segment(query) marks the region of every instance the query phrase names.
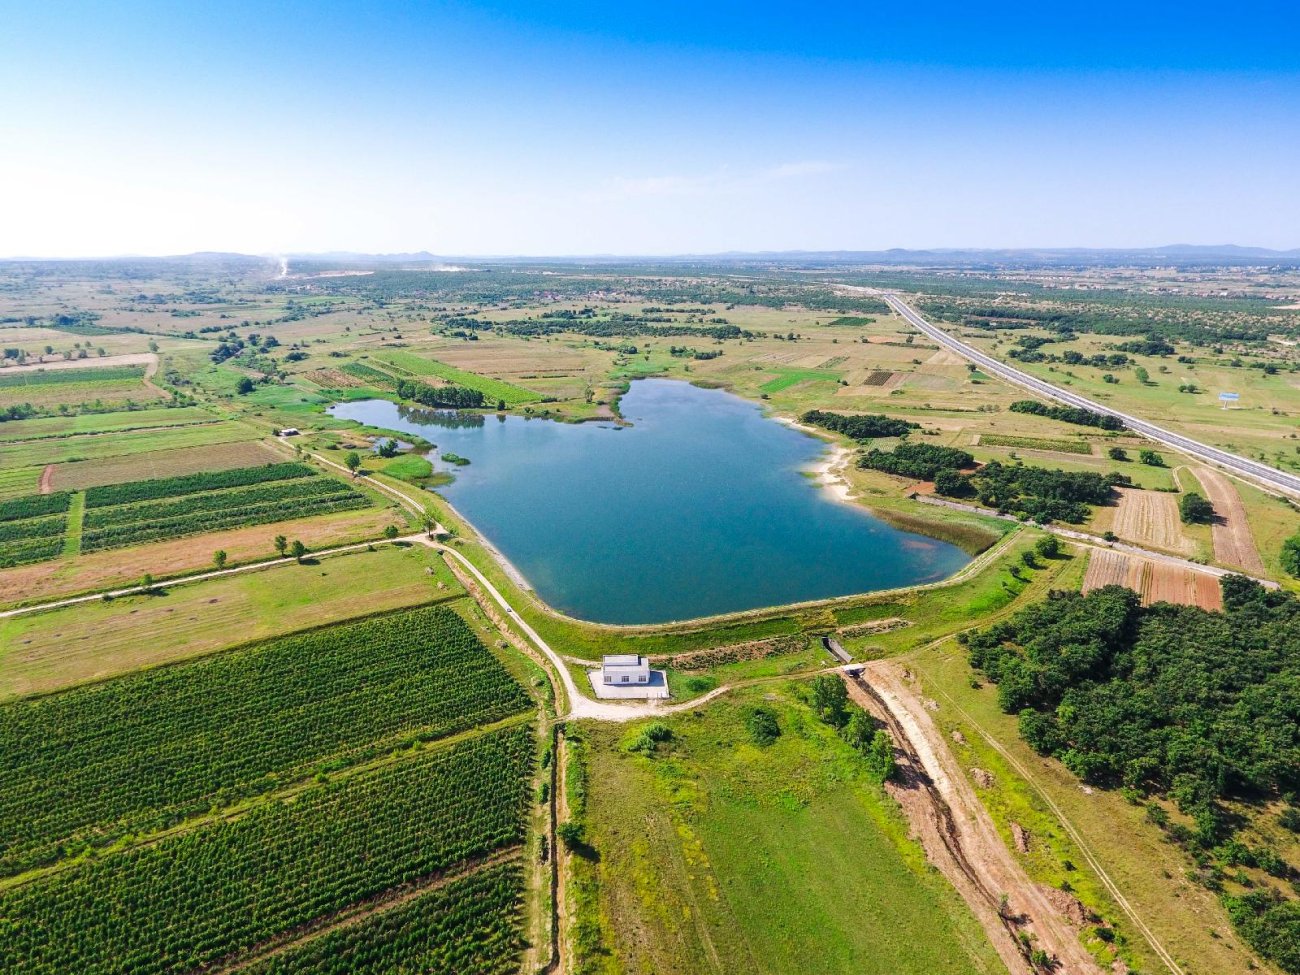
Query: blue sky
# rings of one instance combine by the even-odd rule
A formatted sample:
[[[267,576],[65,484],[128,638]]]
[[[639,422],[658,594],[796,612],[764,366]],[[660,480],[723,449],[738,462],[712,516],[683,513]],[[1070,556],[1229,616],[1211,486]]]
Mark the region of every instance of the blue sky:
[[[1142,246],[1178,242],[1300,247],[1300,9],[1269,1],[1235,8],[1194,4],[820,4],[398,3],[28,3],[0,2],[0,253],[63,256],[131,253],[431,250],[443,254],[636,254],[950,246]]]

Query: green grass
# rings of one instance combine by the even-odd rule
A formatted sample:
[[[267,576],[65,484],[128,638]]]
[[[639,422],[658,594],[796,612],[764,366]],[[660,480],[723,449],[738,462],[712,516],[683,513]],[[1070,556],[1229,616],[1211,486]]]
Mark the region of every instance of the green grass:
[[[37,494],[42,467],[34,467],[0,470],[0,500],[5,500]]]
[[[927,865],[897,807],[868,776],[859,756],[812,716],[790,684],[773,684],[712,704],[707,710],[668,719],[675,740],[651,758],[626,751],[641,728],[590,728],[587,831],[600,862],[579,864],[598,894],[581,904],[578,924],[600,931],[614,957],[629,970],[677,973],[713,972],[720,958],[726,970],[809,975],[850,971],[873,975],[1005,972],[982,932],[954,891]],[[744,718],[757,703],[777,710],[783,735],[764,750],[750,743]],[[588,951],[577,971],[606,971]]]
[[[996,434],[980,434],[980,445],[1064,452],[1084,455],[1091,454],[1091,445],[1086,441],[1017,436]]]
[[[491,405],[495,405],[496,401],[503,400],[511,407],[541,400],[540,394],[510,383],[458,369],[448,365],[407,352],[391,351],[374,357],[379,361],[388,363],[415,376],[433,376],[454,384],[482,392]]]
[[[74,436],[84,434],[211,423],[219,418],[200,407],[181,407],[177,408],[159,408],[78,415],[69,417],[49,417],[0,423],[0,441],[13,441]]]
[[[774,370],[778,373],[777,377],[759,386],[760,391],[767,393],[781,392],[791,387],[804,382],[819,381],[838,382],[842,374],[823,370],[779,368]]]
[[[112,431],[19,443],[0,444],[0,466],[10,468],[106,458],[156,450],[194,447],[258,439],[263,435],[249,425],[239,422],[218,422],[161,429]]]
[[[0,371],[0,388],[57,385],[90,385],[130,382],[142,380],[145,372],[144,366],[106,366],[96,367],[13,371]]]
[[[464,592],[437,555],[426,548],[382,545],[373,550],[341,554],[304,565],[292,564],[182,585],[160,587],[157,595],[124,597],[109,602],[95,601],[50,611],[0,620],[0,701],[18,695],[42,693],[143,668],[188,659],[241,644],[356,617],[460,596]],[[274,557],[268,533],[266,557]]]

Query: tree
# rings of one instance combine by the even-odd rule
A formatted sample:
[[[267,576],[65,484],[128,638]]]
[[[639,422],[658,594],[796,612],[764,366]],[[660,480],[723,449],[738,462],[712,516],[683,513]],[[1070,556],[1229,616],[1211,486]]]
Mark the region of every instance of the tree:
[[[362,463],[360,455],[355,451],[350,451],[345,458],[345,464],[355,477]]]
[[[897,768],[894,756],[894,743],[889,733],[883,730],[876,730],[866,755],[868,766],[872,775],[882,781],[891,780],[896,774]]]
[[[385,538],[391,540],[397,538],[400,532],[397,526],[392,524],[390,524],[384,527],[383,533]]]
[[[250,377],[244,376],[239,379],[236,388],[239,395],[246,395],[252,392],[255,388],[253,380]]]
[[[1182,522],[1190,524],[1200,524],[1209,523],[1213,520],[1215,513],[1213,505],[1205,498],[1196,492],[1189,492],[1180,499],[1180,514]]]
[[[871,742],[876,730],[871,718],[865,711],[858,707],[851,707],[847,722],[841,731],[841,737],[850,745],[865,755],[869,749]]]
[[[497,412],[505,412],[507,407],[504,399],[499,399],[497,405]]]
[[[146,592],[150,592],[153,588],[154,584],[154,580],[151,574],[146,573],[141,577],[140,588]]]
[[[1058,539],[1052,535],[1045,535],[1036,541],[1035,546],[1035,550],[1039,556],[1050,559],[1058,556],[1060,552],[1060,544]]]
[[[1108,457],[1113,460],[1118,461],[1128,461],[1129,457],[1125,449],[1119,446],[1111,446],[1108,451]]]
[[[557,827],[556,832],[560,839],[565,843],[566,847],[572,850],[582,845],[584,840],[584,829],[582,824],[573,820],[568,820]]]
[[[1144,449],[1139,452],[1139,459],[1141,463],[1149,466],[1164,467],[1165,463],[1163,457],[1155,451],[1150,449]]]
[[[1300,578],[1300,533],[1288,539],[1283,543],[1280,560],[1284,569],[1293,576]]]
[[[219,570],[223,569],[226,565],[228,556],[226,551],[219,549],[214,552],[213,557],[213,562],[216,568]]]
[[[307,553],[307,548],[301,540],[295,538],[290,548],[290,553],[299,563]]]
[[[277,535],[274,539],[274,546],[278,554],[283,558],[285,554],[288,546],[288,541],[284,535]]]
[[[975,493],[969,479],[956,470],[950,469],[945,469],[937,472],[934,478],[935,493],[950,497],[967,497]]]
[[[421,516],[421,527],[428,537],[433,537],[434,531],[436,527],[436,520],[430,515],[426,513]]]
[[[841,679],[833,675],[821,675],[814,679],[812,687],[812,701],[814,710],[820,719],[836,728],[842,727],[848,719],[847,707],[848,703],[846,687]]]

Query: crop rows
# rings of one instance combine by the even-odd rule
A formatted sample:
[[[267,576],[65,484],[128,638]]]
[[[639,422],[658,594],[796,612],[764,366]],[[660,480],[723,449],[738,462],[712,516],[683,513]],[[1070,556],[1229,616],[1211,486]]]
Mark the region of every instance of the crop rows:
[[[0,522],[0,543],[43,540],[53,535],[62,535],[66,528],[67,517],[64,513],[24,519]]]
[[[517,862],[486,868],[353,926],[322,936],[246,969],[246,975],[385,975],[396,972],[418,972],[422,975],[506,975],[517,970],[522,943],[518,915],[521,905],[522,871]]]
[[[59,523],[58,533],[42,537],[0,543],[0,569],[55,559],[62,553],[64,546],[63,534],[66,526],[66,519],[61,516],[56,519]],[[27,522],[14,522],[9,525],[25,525]]]
[[[6,935],[0,939],[0,971],[40,975],[166,975],[187,972],[249,950],[275,936],[405,883],[417,882],[475,856],[522,842],[532,754],[532,730],[524,726],[489,734],[336,782],[312,787],[291,800],[269,802],[236,819],[185,833],[160,843],[86,862],[5,891],[0,897]]]
[[[1064,452],[1079,454],[1091,454],[1091,446],[1087,441],[1031,437],[996,434],[981,434],[979,440],[980,446],[994,446]]]
[[[295,462],[285,462],[251,467],[92,487],[86,491],[86,505],[88,509],[178,496],[203,491],[218,490],[258,483],[315,476],[316,472],[306,465]]]
[[[95,367],[25,371],[6,373],[0,372],[0,388],[8,388],[38,385],[55,385],[81,383],[97,383],[141,381],[145,370],[141,367],[119,367]]]
[[[191,494],[178,497],[91,509],[86,514],[84,522],[86,528],[100,528],[146,521],[162,521],[192,514],[299,498],[304,499],[355,492],[345,484],[328,477],[316,476],[309,478],[256,484],[235,488]]]
[[[359,362],[349,362],[340,368],[343,373],[363,381],[368,385],[378,389],[389,390],[395,389],[397,381],[392,375]]]
[[[151,670],[41,698],[0,705],[0,755],[4,756],[4,786],[0,791],[0,875],[15,873],[89,846],[107,844],[125,834],[159,829],[207,809],[381,754],[401,744],[430,740],[519,713],[529,708],[529,698],[456,613],[445,607],[425,607],[285,638],[188,663]]]
[[[22,519],[67,512],[71,502],[71,494],[67,492],[59,492],[50,494],[21,497],[0,503],[0,522]]]

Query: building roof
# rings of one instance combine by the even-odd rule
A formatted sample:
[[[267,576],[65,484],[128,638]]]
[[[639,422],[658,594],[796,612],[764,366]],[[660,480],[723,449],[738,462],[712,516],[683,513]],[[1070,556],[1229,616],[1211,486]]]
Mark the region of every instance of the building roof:
[[[641,667],[645,662],[643,657],[637,654],[615,654],[613,655],[604,655],[602,659],[602,665],[605,667]]]

